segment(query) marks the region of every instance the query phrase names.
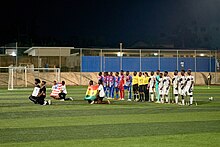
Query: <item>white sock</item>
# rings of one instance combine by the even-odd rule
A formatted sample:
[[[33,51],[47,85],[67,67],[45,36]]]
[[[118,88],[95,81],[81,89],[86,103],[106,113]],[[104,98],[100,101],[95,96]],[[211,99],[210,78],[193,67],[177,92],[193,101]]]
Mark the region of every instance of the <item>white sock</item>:
[[[151,94],[151,100],[153,103],[154,99],[154,94]]]
[[[161,103],[164,103],[164,96],[162,94],[161,99]]]
[[[182,105],[185,105],[184,99],[182,99]]]
[[[190,97],[190,105],[194,104],[193,103],[193,97]]]
[[[168,102],[168,96],[165,96],[166,102],[167,104]]]
[[[175,96],[175,103],[178,104],[178,96]]]

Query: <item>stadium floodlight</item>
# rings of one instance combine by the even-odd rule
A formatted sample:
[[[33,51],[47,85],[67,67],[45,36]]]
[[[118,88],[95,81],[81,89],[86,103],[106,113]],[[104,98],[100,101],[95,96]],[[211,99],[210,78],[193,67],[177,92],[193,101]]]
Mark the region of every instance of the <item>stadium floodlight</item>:
[[[200,56],[203,57],[206,55],[202,53],[201,52]]]
[[[117,52],[117,56],[119,57],[123,56],[123,53],[119,52]]]

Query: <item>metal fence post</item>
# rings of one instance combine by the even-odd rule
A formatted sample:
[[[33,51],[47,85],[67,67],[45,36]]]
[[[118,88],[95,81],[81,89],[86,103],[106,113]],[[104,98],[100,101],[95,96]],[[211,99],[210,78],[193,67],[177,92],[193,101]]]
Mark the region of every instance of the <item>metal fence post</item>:
[[[158,69],[160,70],[161,69],[160,64],[160,50],[158,50]]]
[[[102,50],[101,48],[100,55],[100,70],[102,73],[102,60],[103,56],[102,58],[103,54],[102,56]]]
[[[195,49],[194,51],[195,56],[195,84],[196,82],[196,77],[197,67],[197,63],[196,62],[197,62],[196,58],[197,54]]]
[[[142,67],[141,58],[142,53],[141,49],[139,50],[140,56],[140,71],[142,71]]]
[[[212,66],[211,61],[211,50],[210,52],[210,56],[209,54],[210,58],[210,62],[209,66],[210,66],[209,72],[211,72],[212,71],[211,64]]]
[[[82,48],[80,48],[80,66],[81,64],[80,71],[80,85],[82,85]]]
[[[123,66],[122,65],[122,55],[123,57],[122,52],[122,43],[120,43],[120,69],[121,71]]]
[[[177,70],[179,70],[179,60],[178,57],[179,59],[179,54],[177,49]]]

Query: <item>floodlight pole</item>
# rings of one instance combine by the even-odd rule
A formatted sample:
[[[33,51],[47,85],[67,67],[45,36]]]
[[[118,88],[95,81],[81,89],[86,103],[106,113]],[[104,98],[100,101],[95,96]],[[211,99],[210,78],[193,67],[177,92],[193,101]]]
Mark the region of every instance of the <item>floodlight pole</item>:
[[[197,62],[196,64],[197,60],[196,58],[197,54],[196,50],[194,51],[195,57],[195,62],[194,60],[195,64],[195,84],[196,82],[196,78],[197,66]]]
[[[178,69],[179,67],[179,58],[178,60],[179,56],[179,51],[177,49],[177,69],[175,70],[180,70]]]
[[[142,52],[140,48],[140,71],[142,71],[142,65],[141,60]]]
[[[16,41],[16,68],[18,65],[18,60],[17,62],[18,58],[18,46]]]
[[[122,55],[123,57],[122,52],[122,45],[124,44],[120,43],[120,70],[122,70]]]

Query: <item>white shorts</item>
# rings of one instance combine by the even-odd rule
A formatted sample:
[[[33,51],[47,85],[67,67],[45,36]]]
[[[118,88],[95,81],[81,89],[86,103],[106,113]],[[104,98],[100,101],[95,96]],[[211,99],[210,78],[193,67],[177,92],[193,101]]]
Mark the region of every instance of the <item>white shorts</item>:
[[[169,93],[170,88],[167,89],[167,87],[163,87],[163,91],[162,89],[163,93],[163,95],[168,95]]]
[[[173,93],[174,95],[178,95],[179,93],[179,89],[176,89],[174,86],[173,88]]]
[[[179,87],[178,91],[180,95],[184,95],[185,89],[186,88],[181,89],[181,87]]]
[[[149,87],[149,93],[154,93],[154,88],[153,87]]]
[[[163,95],[163,90],[160,90],[159,88],[159,95]]]
[[[184,88],[184,93],[185,97],[187,94],[188,96],[193,95],[193,89],[187,86],[187,87]]]

